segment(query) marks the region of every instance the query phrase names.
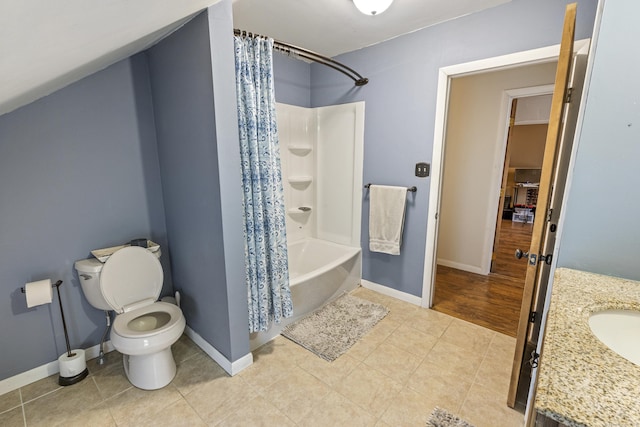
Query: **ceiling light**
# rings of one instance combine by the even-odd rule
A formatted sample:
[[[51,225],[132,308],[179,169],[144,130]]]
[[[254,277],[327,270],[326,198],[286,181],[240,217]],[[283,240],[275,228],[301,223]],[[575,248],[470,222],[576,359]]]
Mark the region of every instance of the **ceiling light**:
[[[378,15],[384,12],[391,4],[394,0],[353,0],[354,3],[358,10],[364,14],[369,15]]]

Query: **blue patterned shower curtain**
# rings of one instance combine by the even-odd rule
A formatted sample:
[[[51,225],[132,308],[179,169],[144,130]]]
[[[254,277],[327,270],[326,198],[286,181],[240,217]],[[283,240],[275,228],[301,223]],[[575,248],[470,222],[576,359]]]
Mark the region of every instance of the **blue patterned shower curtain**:
[[[292,316],[293,312],[289,283],[288,260],[285,224],[285,212],[276,117],[272,62],[273,39],[235,36],[235,64],[243,191],[244,195],[245,257],[249,310],[249,332],[266,331],[272,318],[277,324],[284,318]]]

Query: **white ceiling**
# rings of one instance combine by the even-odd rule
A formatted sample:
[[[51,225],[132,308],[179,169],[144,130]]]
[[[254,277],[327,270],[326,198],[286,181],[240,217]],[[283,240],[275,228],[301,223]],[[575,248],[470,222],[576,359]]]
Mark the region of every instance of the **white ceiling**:
[[[219,0],[0,0],[0,115],[20,107],[146,48],[187,21],[194,14]],[[395,0],[387,11],[377,16],[367,16],[358,12],[351,0],[233,0],[234,27],[265,35],[330,56],[355,50],[431,25],[511,1],[507,0]]]
[[[429,26],[505,3],[512,0],[395,0],[384,13],[374,16],[364,15],[358,11],[351,0],[233,0],[234,27],[271,37],[331,57],[378,43]]]

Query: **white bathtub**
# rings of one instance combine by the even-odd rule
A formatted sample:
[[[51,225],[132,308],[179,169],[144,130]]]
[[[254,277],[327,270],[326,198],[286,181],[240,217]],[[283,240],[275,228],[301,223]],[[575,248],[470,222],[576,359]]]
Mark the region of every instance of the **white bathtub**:
[[[342,245],[322,240],[307,238],[288,245],[290,285],[294,312],[293,317],[285,320],[279,324],[273,323],[268,331],[250,334],[250,349],[253,350],[279,335],[283,328],[294,321],[315,310],[344,293],[355,289],[360,282],[361,274],[361,249]]]

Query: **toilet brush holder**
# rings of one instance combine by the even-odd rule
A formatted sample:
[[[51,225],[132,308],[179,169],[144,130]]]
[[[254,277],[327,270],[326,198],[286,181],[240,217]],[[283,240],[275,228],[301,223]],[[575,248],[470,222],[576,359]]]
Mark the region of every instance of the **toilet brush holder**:
[[[58,384],[62,386],[72,385],[86,378],[88,374],[88,370],[86,364],[85,351],[79,349],[71,350],[69,340],[59,287],[63,282],[60,280],[53,285],[56,287],[59,301],[67,352],[58,358],[59,366],[59,375]]]

